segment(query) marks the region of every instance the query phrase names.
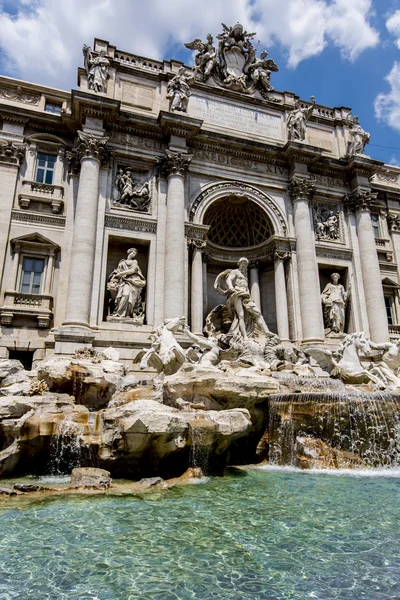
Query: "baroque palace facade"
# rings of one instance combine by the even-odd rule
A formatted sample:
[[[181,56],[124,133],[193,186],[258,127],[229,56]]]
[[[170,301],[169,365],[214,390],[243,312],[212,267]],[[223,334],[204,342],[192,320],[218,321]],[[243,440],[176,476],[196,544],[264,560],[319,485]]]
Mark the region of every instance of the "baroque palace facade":
[[[213,284],[223,269],[235,268],[241,256],[247,258],[249,289],[270,330],[301,347],[324,342],[333,347],[349,332],[364,331],[377,343],[400,337],[399,271],[400,253],[400,169],[386,165],[363,154],[369,137],[347,107],[324,107],[313,101],[303,101],[291,92],[276,92],[271,84],[277,67],[264,50],[257,58],[251,35],[239,25],[224,28],[215,45],[212,36],[186,45],[196,52],[194,68],[173,60],[160,62],[120,51],[107,42],[96,39],[92,50],[84,46],[84,68],[78,69],[78,89],[68,92],[5,77],[0,78],[0,156],[1,356],[37,362],[52,353],[70,355],[78,346],[117,347],[122,359],[130,363],[140,348],[150,344],[151,334],[166,318],[184,315],[193,333],[202,333],[208,313],[225,300]]]

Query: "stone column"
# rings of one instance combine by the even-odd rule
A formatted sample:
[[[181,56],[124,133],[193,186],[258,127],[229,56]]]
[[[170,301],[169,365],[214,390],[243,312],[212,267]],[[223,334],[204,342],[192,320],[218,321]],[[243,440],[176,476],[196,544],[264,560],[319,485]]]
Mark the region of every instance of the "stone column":
[[[185,174],[193,156],[179,152],[166,150],[166,158],[162,166],[163,172],[168,174],[166,223],[166,239],[164,281],[164,318],[172,318],[185,314],[185,247],[186,243],[185,236]]]
[[[93,282],[93,271],[96,243],[97,215],[97,208],[99,188],[99,174],[101,161],[105,158],[108,138],[102,138],[78,131],[79,139],[78,155],[81,163],[81,167],[76,207],[68,290],[67,296],[66,319],[62,325],[89,328],[90,311]]]
[[[309,204],[315,192],[315,186],[307,179],[293,178],[289,186],[289,190],[294,208],[294,221],[296,236],[296,242],[301,319],[302,323],[303,341],[308,343],[324,341],[324,332],[318,268],[316,257],[314,234]]]
[[[21,249],[20,244],[14,244],[14,252],[12,262],[12,267],[9,282],[9,291],[17,291],[18,279],[17,281],[18,275],[18,271],[20,259],[20,255]]]
[[[46,276],[44,288],[44,294],[49,295],[51,290],[51,284],[54,267],[54,263],[55,253],[53,249],[49,254],[48,259],[46,272]]]
[[[208,288],[207,290],[208,282],[208,276],[207,265],[210,259],[208,252],[203,252],[202,259],[203,259],[202,263],[203,273],[203,322],[205,322],[206,317],[208,313]]]
[[[251,261],[249,264],[249,278],[250,292],[251,296],[257,307],[261,310],[261,297],[260,293],[259,272],[259,265],[258,261]]]
[[[193,333],[202,333],[203,327],[203,263],[202,258],[203,250],[206,246],[206,242],[202,240],[190,240],[190,244],[193,249],[191,268],[191,329]]]
[[[384,299],[381,275],[375,241],[370,212],[371,207],[376,201],[376,194],[373,194],[369,191],[361,191],[357,190],[352,194],[345,197],[344,202],[347,209],[356,214],[356,225],[360,255],[361,268],[370,333],[371,339],[375,342],[384,342],[389,341],[389,334],[387,317]]]
[[[285,341],[289,341],[289,330],[288,307],[285,273],[284,260],[288,257],[288,253],[282,253],[275,251],[274,254],[274,265],[275,287],[276,314],[278,334],[281,340]]]

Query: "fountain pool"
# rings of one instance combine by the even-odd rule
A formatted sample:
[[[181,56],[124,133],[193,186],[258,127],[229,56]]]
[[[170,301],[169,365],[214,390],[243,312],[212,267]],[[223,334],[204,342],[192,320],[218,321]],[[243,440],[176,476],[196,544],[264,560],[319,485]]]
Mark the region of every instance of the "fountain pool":
[[[139,497],[114,497],[68,496],[36,502],[8,499],[0,504],[0,599],[81,600],[245,600],[304,599],[335,600],[392,600],[400,598],[400,555],[397,547],[400,534],[400,470],[308,472],[285,468],[251,469],[241,475],[209,479],[202,484],[177,487]]]

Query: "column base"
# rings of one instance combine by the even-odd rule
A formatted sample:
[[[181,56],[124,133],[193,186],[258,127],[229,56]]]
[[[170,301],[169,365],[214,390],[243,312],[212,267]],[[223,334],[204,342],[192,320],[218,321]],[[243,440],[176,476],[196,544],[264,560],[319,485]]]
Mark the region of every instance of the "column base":
[[[77,349],[84,348],[91,348],[95,335],[92,329],[89,326],[66,324],[54,330],[55,348],[55,354],[69,355],[73,355]]]

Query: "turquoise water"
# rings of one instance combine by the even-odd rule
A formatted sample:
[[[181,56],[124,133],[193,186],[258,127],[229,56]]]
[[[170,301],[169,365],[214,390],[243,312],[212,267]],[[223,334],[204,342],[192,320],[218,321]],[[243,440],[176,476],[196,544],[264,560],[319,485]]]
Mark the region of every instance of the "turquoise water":
[[[284,470],[249,470],[246,475],[212,479],[205,483],[176,488],[142,497],[67,497],[20,505],[13,501],[12,508],[0,508],[0,600],[38,600],[178,600],[208,599],[229,600],[317,599],[322,600],[400,599],[400,476],[366,476],[296,472]]]

